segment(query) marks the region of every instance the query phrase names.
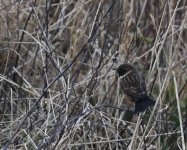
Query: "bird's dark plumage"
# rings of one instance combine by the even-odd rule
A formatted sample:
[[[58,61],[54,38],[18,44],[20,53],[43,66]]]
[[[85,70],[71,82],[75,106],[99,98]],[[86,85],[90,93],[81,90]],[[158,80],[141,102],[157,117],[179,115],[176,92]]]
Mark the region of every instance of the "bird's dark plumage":
[[[135,102],[135,113],[139,113],[144,111],[150,106],[154,105],[155,103],[155,101],[149,96],[147,94],[146,86],[144,80],[140,77],[136,68],[129,64],[122,64],[116,69],[120,78],[120,86],[122,90],[127,96],[131,98],[131,100]]]

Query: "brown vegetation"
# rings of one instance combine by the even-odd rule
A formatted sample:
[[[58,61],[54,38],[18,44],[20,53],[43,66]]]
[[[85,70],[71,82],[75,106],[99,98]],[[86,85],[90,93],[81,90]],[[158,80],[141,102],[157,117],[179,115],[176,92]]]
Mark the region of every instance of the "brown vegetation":
[[[139,149],[185,149],[187,121],[187,60],[187,37],[186,22],[187,6],[185,0],[172,1],[142,0],[131,1],[127,0],[51,0],[45,1],[39,0],[9,1],[2,0],[0,7],[0,76],[0,148],[9,149]],[[155,98],[156,104],[153,108],[137,116],[132,113],[133,108],[127,108],[124,102],[125,98],[120,88],[115,71],[111,69],[124,62],[131,63],[136,66],[146,81],[149,93]]]

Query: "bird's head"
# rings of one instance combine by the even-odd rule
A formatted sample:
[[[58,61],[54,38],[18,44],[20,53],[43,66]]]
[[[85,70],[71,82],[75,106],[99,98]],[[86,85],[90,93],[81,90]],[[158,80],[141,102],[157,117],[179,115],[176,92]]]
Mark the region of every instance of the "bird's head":
[[[124,64],[120,65],[118,68],[114,68],[114,70],[116,70],[119,76],[123,76],[124,75],[130,71],[133,70],[133,66],[129,64]]]

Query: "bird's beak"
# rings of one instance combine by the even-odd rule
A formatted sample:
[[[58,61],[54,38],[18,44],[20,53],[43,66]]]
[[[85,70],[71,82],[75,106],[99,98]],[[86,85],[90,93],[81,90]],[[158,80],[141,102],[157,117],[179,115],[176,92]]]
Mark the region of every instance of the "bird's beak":
[[[112,68],[112,69],[117,71],[117,68]]]

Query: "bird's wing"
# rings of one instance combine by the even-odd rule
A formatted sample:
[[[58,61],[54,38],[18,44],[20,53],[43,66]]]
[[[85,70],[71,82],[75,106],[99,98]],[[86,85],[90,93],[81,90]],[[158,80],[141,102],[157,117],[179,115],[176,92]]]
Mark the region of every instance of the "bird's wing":
[[[136,100],[145,98],[146,94],[145,83],[144,84],[143,80],[140,79],[138,75],[137,77],[137,74],[132,72],[132,73],[128,75],[123,77],[120,81],[121,83],[120,82],[121,87],[125,94],[129,95],[130,96],[136,101]]]
[[[146,97],[146,92],[145,91],[141,91],[141,90],[142,89],[138,88],[131,87],[129,88],[124,89],[124,92],[128,95],[132,97],[133,97],[133,98],[135,101],[139,99],[142,99]]]

